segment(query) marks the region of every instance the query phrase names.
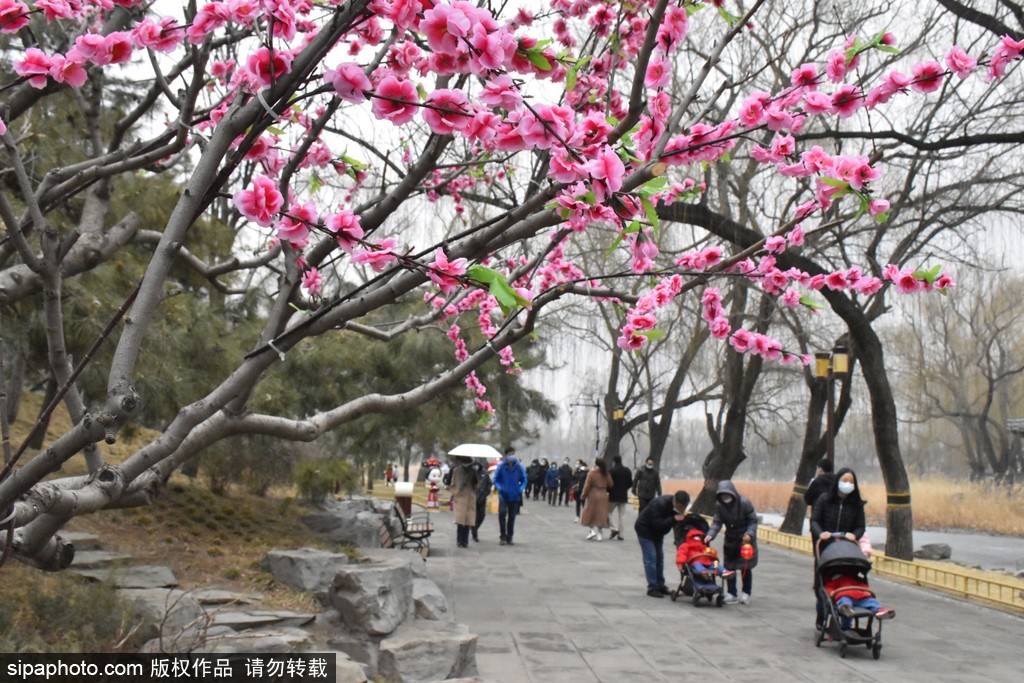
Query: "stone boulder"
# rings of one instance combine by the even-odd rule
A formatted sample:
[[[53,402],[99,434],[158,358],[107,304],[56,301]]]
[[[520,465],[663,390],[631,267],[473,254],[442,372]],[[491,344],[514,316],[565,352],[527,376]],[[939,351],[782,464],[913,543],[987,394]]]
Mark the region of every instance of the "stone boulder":
[[[422,619],[439,621],[446,619],[448,614],[446,598],[435,582],[424,578],[413,578],[413,599],[415,615]]]
[[[115,587],[127,589],[167,588],[178,587],[178,581],[169,567],[156,565],[138,565],[109,569],[105,568],[81,569],[74,572],[79,575],[100,582],[111,582]]]
[[[142,619],[141,632],[145,638],[158,638],[169,641],[177,638],[183,630],[209,625],[206,614],[200,604],[191,594],[177,589],[163,588],[146,588],[144,589],[119,589],[118,594],[128,600],[134,602],[137,615]]]
[[[265,557],[262,563],[263,568],[270,572],[278,582],[297,590],[313,593],[322,599],[326,597],[327,592],[339,567],[346,565],[350,562],[348,555],[309,548],[300,548],[291,550],[272,550]]]
[[[306,527],[334,542],[367,548],[380,547],[380,526],[387,523],[387,512],[378,509],[378,502],[372,499],[360,497],[342,501],[328,501],[316,512],[305,515],[301,519]]]
[[[476,676],[476,651],[477,635],[469,633],[464,625],[454,625],[450,628],[438,629],[435,621],[426,627],[414,622],[398,634],[388,637],[381,642],[378,666],[378,677],[397,683],[425,683],[443,680]]]
[[[952,553],[952,549],[950,545],[943,543],[936,543],[924,545],[913,553],[915,558],[929,560],[947,560],[951,558]]]
[[[354,632],[375,635],[386,635],[392,633],[412,612],[413,576],[409,558],[399,555],[394,558],[341,566],[335,576],[329,594],[329,602],[338,612],[344,624]]]

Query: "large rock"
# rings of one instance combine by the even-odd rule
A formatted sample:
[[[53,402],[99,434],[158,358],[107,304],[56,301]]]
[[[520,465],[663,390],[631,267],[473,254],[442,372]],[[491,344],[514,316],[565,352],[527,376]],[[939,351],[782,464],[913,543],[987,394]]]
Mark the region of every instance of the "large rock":
[[[952,549],[950,545],[943,543],[936,543],[924,545],[913,553],[915,558],[929,560],[947,560],[951,558],[952,553]]]
[[[272,574],[276,580],[294,589],[315,594],[322,598],[326,596],[328,590],[339,567],[346,565],[350,562],[349,557],[345,554],[329,552],[312,548],[301,548],[290,550],[272,550],[264,557],[263,567]]]
[[[159,638],[168,642],[175,641],[184,630],[206,624],[206,615],[199,603],[191,594],[177,589],[161,588],[148,588],[144,589],[119,589],[118,594],[135,603],[137,615],[142,618],[141,633],[144,638]],[[171,648],[165,648],[161,651],[176,651]]]
[[[459,625],[446,629],[436,630],[436,624],[424,629],[414,624],[411,628],[405,629],[400,633],[385,639],[381,642],[378,666],[378,676],[386,681],[398,683],[424,683],[455,678],[473,677],[477,674],[475,655],[477,636],[469,633],[465,626]]]
[[[334,578],[328,601],[338,612],[346,626],[357,633],[365,633],[373,635],[386,635],[391,633],[411,614],[412,602],[413,577],[409,558],[400,556],[391,559],[347,565],[340,568]]]
[[[314,648],[313,637],[309,632],[299,628],[285,626],[272,629],[256,629],[239,632],[210,634],[193,652],[202,653],[285,653],[309,651]]]
[[[309,528],[335,542],[360,547],[380,547],[380,528],[382,523],[387,523],[387,512],[379,509],[378,502],[373,499],[360,497],[342,501],[326,501],[319,511],[303,516],[302,521]]]
[[[129,589],[162,588],[172,588],[178,586],[178,581],[169,567],[156,565],[139,565],[109,569],[105,568],[81,569],[73,572],[79,575],[100,582],[112,582],[115,587]]]
[[[227,626],[239,631],[270,626],[279,626],[300,627],[311,623],[316,618],[314,614],[284,610],[240,610],[236,611],[218,611],[211,614],[211,623],[220,626]]]
[[[447,602],[445,596],[435,582],[424,578],[413,578],[413,598],[415,615],[420,618],[428,620],[443,620],[447,618]]]
[[[360,635],[349,633],[342,633],[327,640],[327,646],[345,655],[361,665],[366,675],[371,678],[377,677],[380,647],[380,637],[374,637],[364,634]]]

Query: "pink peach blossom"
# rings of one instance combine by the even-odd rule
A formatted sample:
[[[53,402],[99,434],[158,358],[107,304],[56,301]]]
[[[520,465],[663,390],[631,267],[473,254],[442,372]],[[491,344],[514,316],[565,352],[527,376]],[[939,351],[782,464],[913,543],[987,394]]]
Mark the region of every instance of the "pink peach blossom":
[[[323,277],[316,267],[311,267],[302,273],[301,280],[301,286],[312,296],[317,296],[321,291],[323,283]]]
[[[334,69],[329,69],[324,72],[324,80],[331,84],[340,98],[346,101],[356,103],[366,101],[366,92],[373,88],[369,78],[365,74],[363,68],[354,63],[344,63],[339,65]]]
[[[346,252],[351,253],[356,245],[364,236],[364,232],[360,224],[359,216],[348,210],[343,210],[328,216],[325,222],[325,228],[333,234],[340,247]]]
[[[410,122],[415,116],[418,106],[418,97],[415,85],[410,80],[400,80],[392,76],[387,76],[378,83],[371,107],[371,111],[377,118],[389,121],[396,126]]]
[[[974,69],[976,69],[978,64],[977,60],[969,55],[960,46],[954,46],[947,55],[946,60],[946,64],[949,69],[961,79],[966,79]]]
[[[277,215],[283,205],[283,197],[274,181],[265,176],[258,176],[253,180],[251,188],[236,192],[233,196],[233,201],[239,212],[249,220],[263,227],[269,227]]]

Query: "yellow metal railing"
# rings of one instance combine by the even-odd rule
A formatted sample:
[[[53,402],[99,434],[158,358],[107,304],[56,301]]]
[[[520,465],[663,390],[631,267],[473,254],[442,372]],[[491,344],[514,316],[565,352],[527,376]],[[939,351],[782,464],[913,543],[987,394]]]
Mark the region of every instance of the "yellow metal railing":
[[[922,561],[907,561],[888,557],[877,551],[872,554],[873,568],[877,573],[916,584],[924,587],[941,590],[962,597],[1001,607],[1024,611],[1024,580],[993,572],[980,572],[952,565],[937,566],[933,563]],[[782,532],[773,528],[761,526],[758,530],[758,540],[812,555],[811,539],[806,536],[799,536]]]

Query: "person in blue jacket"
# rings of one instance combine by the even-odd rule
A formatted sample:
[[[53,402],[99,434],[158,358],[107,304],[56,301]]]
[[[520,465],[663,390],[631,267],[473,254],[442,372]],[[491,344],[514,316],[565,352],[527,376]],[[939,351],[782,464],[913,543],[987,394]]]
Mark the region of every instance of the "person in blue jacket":
[[[522,502],[522,497],[527,481],[526,472],[516,456],[514,447],[507,447],[505,451],[505,457],[503,461],[495,470],[493,478],[494,486],[499,496],[499,506],[498,517],[500,533],[500,545],[513,545],[515,520]]]

